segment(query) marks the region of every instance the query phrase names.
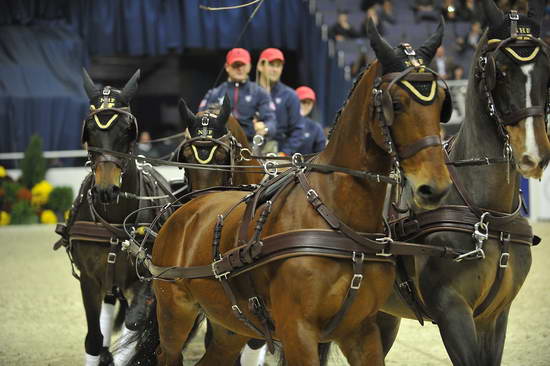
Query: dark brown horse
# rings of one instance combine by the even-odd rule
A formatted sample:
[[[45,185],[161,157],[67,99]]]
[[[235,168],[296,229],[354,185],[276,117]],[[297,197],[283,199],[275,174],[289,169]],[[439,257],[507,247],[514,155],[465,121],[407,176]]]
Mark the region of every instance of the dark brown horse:
[[[523,285],[531,265],[531,245],[534,239],[529,225],[525,219],[519,216],[520,200],[520,175],[539,179],[550,158],[550,147],[546,127],[550,62],[547,46],[538,39],[543,15],[544,1],[530,1],[530,16],[512,14],[503,15],[492,0],[483,0],[483,5],[487,19],[488,29],[478,44],[469,78],[466,105],[466,117],[457,136],[449,147],[455,185],[440,209],[428,213],[414,207],[415,213],[402,228],[412,228],[401,238],[472,251],[463,262],[431,257],[404,258],[409,278],[400,277],[399,283],[417,293],[419,306],[408,307],[399,293],[395,292],[381,309],[380,324],[385,351],[388,352],[397,334],[400,318],[416,319],[415,311],[420,318],[430,319],[436,322],[450,358],[454,366],[496,366],[501,364],[509,312],[513,301]],[[509,149],[510,145],[512,155],[502,157]]]
[[[263,178],[262,167],[256,160],[248,159],[251,149],[246,136],[238,121],[230,113],[231,109],[229,98],[226,97],[220,108],[207,110],[196,115],[191,112],[182,98],[179,102],[179,109],[184,129],[188,129],[191,138],[185,141],[178,147],[176,158],[178,162],[198,164],[204,166],[199,168],[190,168],[186,170],[186,175],[191,191],[220,186],[232,186],[256,184]],[[228,165],[232,168],[209,168],[208,165]],[[242,153],[243,149],[247,150]]]
[[[273,337],[282,343],[286,359],[290,365],[319,365],[318,342],[337,341],[351,365],[383,365],[383,353],[375,317],[379,308],[391,293],[394,277],[394,265],[388,257],[369,256],[360,275],[355,272],[355,265],[363,266],[363,259],[349,253],[346,259],[307,255],[282,258],[252,269],[248,275],[234,277],[225,282],[207,278],[154,281],[153,285],[157,301],[156,319],[149,323],[150,338],[132,361],[137,364],[181,365],[181,352],[199,311],[204,311],[213,324],[213,339],[199,365],[230,365],[236,360],[243,345],[257,334],[233,314],[249,317],[247,292],[253,287],[265,304],[274,325]],[[441,41],[443,32],[442,26],[415,54],[408,45],[394,49],[382,40],[371,21],[369,27],[371,42],[379,60],[370,66],[356,83],[336,123],[328,147],[315,158],[315,164],[336,167],[337,172],[329,174],[311,170],[305,179],[299,169],[288,172],[306,180],[311,188],[306,199],[302,185],[293,180],[279,193],[266,220],[261,234],[267,248],[270,237],[283,233],[290,235],[308,229],[323,229],[330,233],[330,227],[309,203],[322,198],[326,214],[354,231],[371,233],[384,231],[382,216],[386,184],[366,179],[358,171],[388,175],[392,166],[392,145],[399,151],[396,160],[414,191],[414,200],[424,207],[437,207],[450,185],[450,180],[439,141],[439,125],[446,96],[445,91],[437,85],[433,74],[423,71],[423,62],[429,63]],[[163,226],[155,243],[152,260],[156,265],[189,267],[205,265],[208,269],[212,261],[212,236],[219,214],[224,214],[223,230],[219,244],[222,254],[236,247],[236,237],[245,207],[237,206],[230,215],[224,215],[248,193],[223,192],[200,196],[180,208]],[[347,313],[332,331],[325,335],[326,326],[340,310],[347,293],[353,289],[359,291]],[[222,284],[228,284],[235,289],[236,305],[225,296]],[[429,98],[418,90],[420,85],[427,86]],[[253,234],[255,225],[249,225],[248,235]],[[363,286],[354,281],[364,277]],[[256,327],[261,327],[260,322],[252,321]],[[225,328],[236,334],[229,336]],[[158,323],[159,334],[154,334]]]
[[[140,286],[133,263],[125,252],[120,252],[120,243],[128,237],[122,225],[127,216],[137,209],[167,203],[168,199],[138,200],[134,196],[165,196],[169,193],[167,182],[149,166],[140,166],[133,160],[124,160],[96,149],[104,149],[122,153],[133,153],[138,133],[136,118],[131,114],[130,101],[138,89],[139,69],[121,91],[109,86],[99,89],[95,85],[84,70],[84,85],[90,100],[90,114],[84,122],[82,129],[82,143],[88,147],[92,172],[87,176],[81,186],[79,195],[74,204],[66,227],[62,233],[66,240],[67,252],[78,270],[88,329],[85,341],[86,365],[108,365],[112,360],[109,351],[113,322],[114,305],[117,299],[121,300],[122,308]],[[132,217],[128,223],[135,227],[150,224],[159,210],[146,209]],[[127,322],[124,330],[129,331],[136,325]],[[126,198],[131,194],[135,198]]]

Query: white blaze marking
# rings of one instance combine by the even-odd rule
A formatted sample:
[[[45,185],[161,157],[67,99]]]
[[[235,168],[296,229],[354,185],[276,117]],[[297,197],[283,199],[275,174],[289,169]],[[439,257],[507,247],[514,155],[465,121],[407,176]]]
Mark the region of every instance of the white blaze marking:
[[[532,116],[526,117],[525,128],[526,129],[525,136],[525,150],[526,154],[536,161],[540,161],[538,149],[536,142],[534,127],[534,120]],[[521,70],[527,79],[525,86],[526,103],[525,107],[527,108],[532,107],[532,103],[530,93],[532,88],[532,84],[531,73],[534,67],[533,63],[521,66]]]

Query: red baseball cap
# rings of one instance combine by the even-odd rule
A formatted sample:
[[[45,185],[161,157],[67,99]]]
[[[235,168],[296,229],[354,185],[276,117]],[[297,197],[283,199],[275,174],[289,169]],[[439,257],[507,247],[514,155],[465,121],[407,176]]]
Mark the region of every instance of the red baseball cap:
[[[250,64],[251,62],[251,58],[249,53],[246,49],[240,48],[234,48],[229,51],[226,56],[226,62],[229,66],[236,62],[241,62],[245,64]]]
[[[296,94],[297,94],[300,101],[306,99],[310,99],[314,101],[316,101],[316,95],[314,91],[310,88],[306,86],[302,86],[296,89]]]
[[[270,62],[277,60],[285,61],[283,53],[278,49],[274,48],[268,48],[263,51],[262,52],[259,58],[260,60],[264,59]]]

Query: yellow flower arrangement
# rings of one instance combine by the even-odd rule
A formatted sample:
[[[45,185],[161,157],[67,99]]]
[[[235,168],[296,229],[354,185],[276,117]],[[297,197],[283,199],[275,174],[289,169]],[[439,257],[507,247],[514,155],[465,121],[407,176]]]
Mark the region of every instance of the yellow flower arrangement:
[[[49,195],[53,189],[53,187],[50,183],[44,180],[35,185],[31,190],[32,194],[32,198],[31,202],[34,207],[43,205],[48,202]]]
[[[0,211],[0,226],[9,225],[11,220],[11,217],[9,213],[5,211]]]
[[[41,223],[48,224],[56,224],[57,222],[57,217],[55,213],[51,210],[46,210],[42,211],[40,218]]]
[[[7,172],[5,168],[6,167],[4,167],[0,165],[0,178],[3,178],[7,176]]]

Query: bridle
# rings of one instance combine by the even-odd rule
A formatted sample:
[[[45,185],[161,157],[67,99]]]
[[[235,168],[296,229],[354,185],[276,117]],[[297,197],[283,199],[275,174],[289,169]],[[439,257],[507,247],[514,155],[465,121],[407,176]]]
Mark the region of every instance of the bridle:
[[[238,160],[242,146],[232,134],[229,130],[222,136],[217,138],[213,137],[209,126],[211,118],[216,118],[216,115],[207,112],[201,116],[201,128],[199,131],[199,135],[186,140],[177,148],[176,153],[177,160],[182,160],[182,151],[188,148],[192,150],[195,160],[200,164],[206,165],[210,164],[217,150],[221,149],[225,152],[226,158],[224,162],[232,167],[229,171],[224,171],[224,176],[222,185],[232,185],[234,180],[234,170],[235,164]],[[201,158],[198,149],[200,148],[205,149],[210,149],[206,159]],[[190,177],[188,177],[189,183],[191,185]]]
[[[550,109],[550,101],[548,97],[544,106],[534,106],[518,110],[507,114],[503,116],[496,107],[493,92],[496,85],[497,73],[496,63],[495,59],[498,52],[503,48],[516,59],[521,62],[532,62],[536,57],[541,49],[546,57],[550,60],[550,53],[547,46],[541,39],[533,37],[531,34],[518,34],[518,27],[517,23],[519,19],[518,11],[512,10],[509,14],[510,24],[510,37],[503,40],[497,39],[488,40],[477,63],[476,77],[479,81],[481,90],[487,101],[487,105],[489,116],[496,122],[498,131],[504,142],[504,148],[503,155],[508,164],[513,160],[512,147],[510,141],[510,137],[505,127],[515,125],[523,119],[533,116],[543,116],[548,130],[548,120],[547,116]],[[522,57],[515,52],[512,47],[529,48],[535,47],[532,53],[526,57]]]
[[[401,169],[400,162],[411,157],[423,149],[432,146],[441,146],[441,139],[439,135],[434,135],[426,136],[411,144],[403,146],[397,146],[394,141],[390,128],[393,124],[395,117],[393,107],[393,103],[390,92],[392,86],[399,82],[410,92],[426,104],[433,102],[436,95],[438,80],[442,80],[436,72],[423,65],[417,58],[414,50],[408,43],[404,43],[399,46],[407,56],[411,66],[400,72],[391,72],[378,77],[375,81],[373,92],[375,118],[378,120],[384,139],[385,148],[392,160],[392,175],[397,181],[401,183]],[[446,95],[441,112],[441,122],[446,122],[450,119],[450,115],[452,111],[452,101],[448,90],[448,86],[444,83],[444,87]],[[431,86],[429,95],[425,96],[414,87],[410,82],[431,82]],[[389,83],[385,89],[380,88],[383,83]]]

